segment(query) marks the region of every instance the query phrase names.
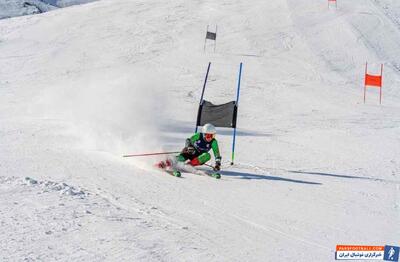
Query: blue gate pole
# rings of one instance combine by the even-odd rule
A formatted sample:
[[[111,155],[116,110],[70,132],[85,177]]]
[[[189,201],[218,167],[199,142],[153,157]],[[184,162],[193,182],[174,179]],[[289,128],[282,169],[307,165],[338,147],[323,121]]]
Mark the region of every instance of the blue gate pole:
[[[237,95],[236,102],[237,110],[238,108],[239,97],[240,91],[241,79],[242,67],[242,63],[240,63],[240,66],[238,80]],[[235,125],[233,137],[232,152],[231,166],[232,165],[234,164],[235,151],[235,147],[236,129],[236,125]],[[237,119],[237,114],[236,117]]]
[[[211,62],[209,62],[208,66],[207,71],[204,82],[201,96],[199,106],[200,106],[203,100],[203,98],[206,86],[207,81],[210,68],[211,64]],[[199,119],[196,119],[196,124],[195,133],[197,133],[198,126],[197,125],[197,120]],[[198,113],[199,115],[199,112]]]

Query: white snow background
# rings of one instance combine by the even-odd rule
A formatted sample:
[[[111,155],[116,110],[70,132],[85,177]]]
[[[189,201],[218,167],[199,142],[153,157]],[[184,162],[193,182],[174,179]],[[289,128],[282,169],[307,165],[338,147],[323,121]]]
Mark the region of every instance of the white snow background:
[[[367,0],[338,1],[338,9],[328,8],[327,1],[290,0],[218,1],[151,0],[144,1],[103,0],[42,13],[0,20],[0,261],[333,261],[336,244],[371,245],[399,245],[400,225],[399,205],[400,139],[400,3],[396,0]],[[208,61],[212,62],[205,98],[217,104],[235,100],[239,63],[244,62],[239,107],[235,165],[230,166],[231,130],[219,128],[217,136],[223,156],[223,170],[221,180],[185,173],[178,179],[152,168],[161,157],[121,158],[125,154],[180,150],[193,131]],[[363,79],[367,60],[372,74],[378,72],[380,63],[384,63],[383,98],[380,106],[378,88],[367,88],[367,104],[363,104]],[[1,1],[2,17],[17,16],[25,13],[15,1]],[[204,53],[203,46],[206,26],[218,27],[216,53],[210,41]]]

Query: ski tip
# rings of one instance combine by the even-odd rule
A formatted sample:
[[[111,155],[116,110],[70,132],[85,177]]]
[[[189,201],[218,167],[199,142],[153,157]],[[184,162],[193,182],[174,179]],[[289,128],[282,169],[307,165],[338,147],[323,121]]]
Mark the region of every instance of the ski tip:
[[[212,175],[214,178],[219,179],[221,178],[221,175],[218,173],[216,173]]]
[[[177,171],[175,171],[174,170],[173,175],[177,177],[181,177],[181,172]]]

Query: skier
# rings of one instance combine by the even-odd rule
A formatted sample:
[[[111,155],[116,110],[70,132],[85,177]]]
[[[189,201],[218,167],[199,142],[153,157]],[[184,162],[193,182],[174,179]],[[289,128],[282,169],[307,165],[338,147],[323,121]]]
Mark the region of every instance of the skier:
[[[390,260],[394,260],[394,257],[393,256],[395,255],[395,251],[393,247],[391,247],[391,249],[389,251],[389,255],[388,259]]]
[[[215,163],[214,170],[219,171],[221,167],[221,156],[220,154],[217,140],[215,138],[216,132],[216,128],[211,124],[208,123],[203,126],[201,133],[196,133],[191,137],[186,139],[186,143],[185,146],[181,152],[175,159],[179,162],[183,162],[192,166],[196,166],[203,165],[211,159],[211,155],[207,152],[212,148],[215,159]],[[160,168],[164,168],[173,165],[169,159],[165,161],[161,161],[158,165]]]

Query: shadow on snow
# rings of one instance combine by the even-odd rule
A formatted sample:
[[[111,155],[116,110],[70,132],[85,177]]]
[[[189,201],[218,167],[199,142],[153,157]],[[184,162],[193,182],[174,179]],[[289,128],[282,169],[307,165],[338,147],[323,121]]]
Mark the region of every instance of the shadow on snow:
[[[292,179],[279,177],[266,175],[261,175],[248,173],[233,171],[221,171],[222,176],[227,176],[236,177],[240,179],[249,179],[247,180],[256,179],[260,179],[278,181],[288,182],[305,184],[316,185],[323,185],[320,183],[316,182],[312,182]]]
[[[366,177],[354,176],[347,175],[343,175],[328,173],[319,172],[301,171],[297,171],[291,170],[287,172],[301,174],[303,174],[317,175],[324,176],[328,176],[341,178],[358,179],[368,180],[381,181],[385,181],[385,180],[377,178]]]

